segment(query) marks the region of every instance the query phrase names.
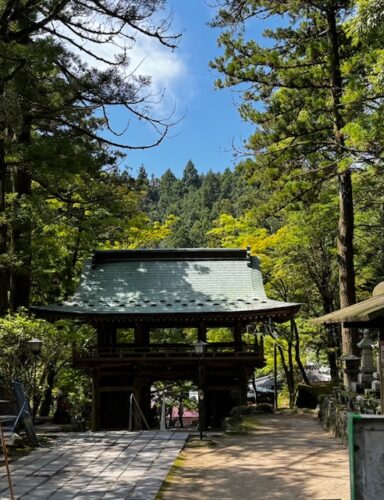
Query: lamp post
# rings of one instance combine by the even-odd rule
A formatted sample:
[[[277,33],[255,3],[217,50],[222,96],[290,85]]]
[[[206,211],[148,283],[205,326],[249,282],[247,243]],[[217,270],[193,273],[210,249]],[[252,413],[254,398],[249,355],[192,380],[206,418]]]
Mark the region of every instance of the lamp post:
[[[269,323],[264,326],[265,330],[269,332],[273,340],[273,354],[274,366],[273,370],[274,386],[274,410],[276,411],[278,408],[278,402],[277,379],[277,347],[278,335],[270,317],[269,322]]]
[[[274,340],[274,410],[277,411],[278,407],[278,403],[277,384],[277,347],[276,340]]]
[[[33,380],[33,391],[32,400],[33,404],[32,415],[33,424],[35,423],[36,407],[36,373],[37,357],[41,352],[42,344],[43,342],[39,339],[35,338],[27,342],[28,343],[31,351],[34,356]]]
[[[202,387],[202,382],[203,378],[202,373],[202,360],[206,347],[207,343],[200,340],[194,344],[194,348],[195,352],[199,357],[198,378],[198,397],[199,419],[199,426],[200,440],[204,439],[203,438],[203,401],[205,396],[204,391]]]

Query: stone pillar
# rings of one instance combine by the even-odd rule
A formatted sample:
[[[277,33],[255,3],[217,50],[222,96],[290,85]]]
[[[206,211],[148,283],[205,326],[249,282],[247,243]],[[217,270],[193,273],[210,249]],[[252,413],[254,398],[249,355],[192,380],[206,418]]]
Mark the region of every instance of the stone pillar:
[[[384,416],[384,329],[380,327],[379,334],[379,355],[378,353],[379,359],[379,367],[380,383],[380,387],[381,409],[381,414],[383,414]]]
[[[361,341],[356,344],[361,350],[361,359],[358,377],[358,383],[362,385],[365,388],[370,388],[372,383],[374,370],[372,349],[373,341],[369,335],[369,330],[365,329],[363,332],[363,337]]]
[[[355,392],[358,386],[357,378],[359,371],[359,366],[360,358],[353,354],[344,355],[339,358],[344,365],[343,374],[344,372],[344,384],[347,379],[349,384],[345,387]]]

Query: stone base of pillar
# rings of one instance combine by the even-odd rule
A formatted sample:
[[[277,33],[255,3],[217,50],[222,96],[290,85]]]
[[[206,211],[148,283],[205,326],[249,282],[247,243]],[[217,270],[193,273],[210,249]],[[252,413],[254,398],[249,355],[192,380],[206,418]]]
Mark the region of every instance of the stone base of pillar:
[[[359,373],[358,376],[358,383],[362,384],[365,388],[370,388],[372,383],[373,377],[372,373],[367,372],[365,373]]]
[[[365,387],[364,384],[357,382],[351,382],[350,387],[350,389],[354,392],[358,394],[363,394],[364,392]]]
[[[378,380],[373,380],[371,385],[371,389],[375,392],[379,394],[380,392],[380,381]]]

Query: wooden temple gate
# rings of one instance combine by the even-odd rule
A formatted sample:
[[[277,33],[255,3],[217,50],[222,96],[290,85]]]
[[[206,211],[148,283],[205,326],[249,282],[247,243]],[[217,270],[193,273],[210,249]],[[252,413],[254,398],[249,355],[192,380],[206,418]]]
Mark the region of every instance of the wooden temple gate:
[[[80,350],[74,349],[73,366],[84,370],[93,377],[93,429],[127,428],[130,395],[134,394],[146,418],[150,420],[151,413],[150,390],[154,381],[191,380],[198,386],[203,396],[204,427],[219,427],[233,406],[246,404],[248,380],[254,369],[264,366],[263,341],[255,337],[250,345],[242,339],[247,325],[271,320],[281,322],[289,320],[299,308],[299,304],[271,300],[266,297],[262,282],[258,259],[245,250],[233,249],[177,249],[165,250],[98,251],[85,267],[79,288],[71,301],[32,308],[38,315],[51,318],[75,318],[91,323],[97,331],[97,341],[92,348]],[[197,332],[196,340],[206,347],[201,355],[196,352],[194,344],[151,343],[151,331],[166,328],[194,328]],[[219,327],[231,328],[233,334],[231,342],[209,342],[209,329]],[[119,329],[134,329],[133,343],[119,342]],[[141,421],[136,418],[135,427],[141,428]]]

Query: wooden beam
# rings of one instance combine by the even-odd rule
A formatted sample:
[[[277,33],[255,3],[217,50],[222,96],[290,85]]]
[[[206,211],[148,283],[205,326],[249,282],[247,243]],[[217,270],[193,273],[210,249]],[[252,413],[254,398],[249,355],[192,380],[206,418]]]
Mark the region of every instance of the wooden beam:
[[[100,430],[100,370],[97,368],[93,370],[92,385],[92,392],[93,394],[92,399],[92,431],[96,431]]]

